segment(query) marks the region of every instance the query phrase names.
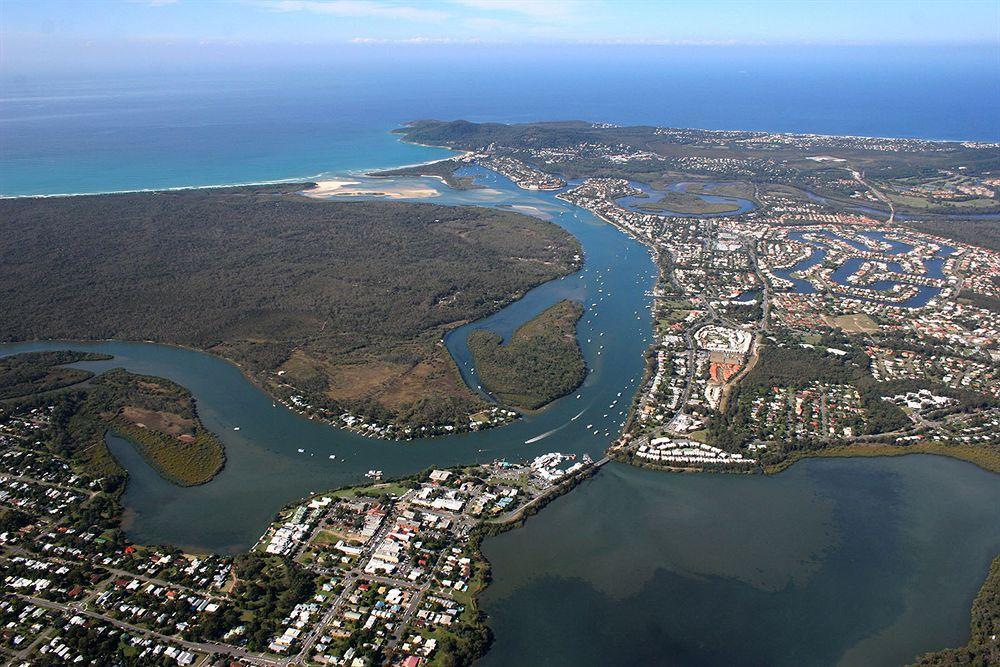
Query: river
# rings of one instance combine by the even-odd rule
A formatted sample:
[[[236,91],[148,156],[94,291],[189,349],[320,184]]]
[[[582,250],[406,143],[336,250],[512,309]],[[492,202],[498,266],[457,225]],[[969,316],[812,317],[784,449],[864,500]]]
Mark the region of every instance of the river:
[[[581,389],[510,425],[478,433],[404,442],[372,440],[304,418],[277,404],[248,381],[236,367],[212,355],[174,347],[144,343],[109,342],[89,343],[37,342],[0,346],[0,355],[43,349],[75,349],[102,352],[115,356],[111,361],[78,364],[96,372],[115,367],[168,378],[191,390],[205,425],[221,437],[227,452],[226,467],[211,483],[182,489],[161,479],[124,441],[112,439],[110,448],[131,476],[124,497],[127,535],[138,543],[171,543],[189,549],[236,553],[253,544],[278,508],[309,493],[363,481],[368,470],[381,469],[386,477],[403,476],[426,468],[505,458],[518,461],[552,451],[600,456],[620,428],[632,394],[643,374],[643,351],[651,342],[650,297],[657,273],[646,248],[587,212],[556,198],[552,193],[523,191],[495,172],[473,170],[485,188],[456,192],[434,179],[420,179],[420,188],[435,187],[439,196],[424,200],[440,204],[471,204],[508,207],[552,220],[579,238],[585,252],[585,265],[578,273],[537,287],[518,301],[485,320],[452,332],[446,341],[471,387],[478,384],[464,339],[473,327],[486,327],[507,338],[517,326],[563,298],[580,299],[588,308],[578,325],[578,335],[590,371]],[[407,179],[377,179],[372,186],[380,186]]]
[[[524,528],[485,541],[484,550],[494,566],[494,580],[483,597],[497,640],[484,665],[515,664],[530,656],[532,664],[895,664],[922,651],[963,642],[967,635],[969,605],[1000,545],[1000,487],[995,476],[967,464],[937,457],[914,456],[895,459],[816,460],[800,463],[776,477],[725,475],[670,475],[614,464],[528,521]],[[588,307],[577,331],[590,371],[581,389],[512,425],[479,433],[403,443],[369,440],[304,418],[273,402],[228,362],[197,351],[146,343],[26,343],[1,346],[0,354],[67,348],[110,353],[114,360],[79,364],[95,371],[116,367],[172,379],[191,390],[206,426],[220,435],[227,449],[227,466],[210,484],[182,489],[162,480],[125,441],[109,437],[109,446],[131,476],[124,498],[127,534],[140,543],[172,543],[190,549],[233,553],[252,545],[279,506],[315,491],[363,481],[365,471],[376,467],[392,478],[425,468],[504,458],[520,460],[548,451],[600,455],[618,430],[642,372],[642,353],[652,340],[648,296],[657,274],[646,248],[595,217],[547,193],[522,191],[494,172],[473,171],[485,188],[458,192],[425,178],[438,192],[432,203],[502,206],[550,219],[579,238],[587,259],[579,273],[542,285],[495,315],[450,333],[445,340],[471,387],[479,384],[464,341],[471,328],[488,327],[506,338],[521,323],[562,298],[580,299]]]
[[[517,529],[484,542],[484,552],[493,565],[494,579],[482,598],[497,639],[483,666],[516,664],[525,655],[536,665],[897,665],[911,662],[920,652],[963,644],[967,640],[970,604],[1000,546],[1000,487],[996,476],[963,461],[916,455],[894,458],[816,459],[803,461],[774,477],[727,475],[670,475],[614,463]]]

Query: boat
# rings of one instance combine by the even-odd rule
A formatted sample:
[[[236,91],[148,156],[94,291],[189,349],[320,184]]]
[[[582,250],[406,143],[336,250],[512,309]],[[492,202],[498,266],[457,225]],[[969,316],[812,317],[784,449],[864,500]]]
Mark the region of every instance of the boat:
[[[304,449],[300,448],[298,448],[297,451],[299,453],[304,453]]]
[[[328,458],[331,460],[335,460],[336,459],[336,455],[330,455]]]
[[[239,428],[238,426],[233,428],[234,431],[238,431],[240,430],[240,426]]]

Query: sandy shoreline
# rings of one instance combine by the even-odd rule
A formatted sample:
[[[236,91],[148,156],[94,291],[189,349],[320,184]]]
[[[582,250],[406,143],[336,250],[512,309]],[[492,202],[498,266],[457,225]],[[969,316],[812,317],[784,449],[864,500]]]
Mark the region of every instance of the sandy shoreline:
[[[323,199],[342,196],[379,196],[394,199],[427,198],[439,196],[439,192],[434,189],[417,185],[390,183],[392,182],[366,183],[358,180],[330,179],[316,181],[314,187],[301,192],[304,196]]]

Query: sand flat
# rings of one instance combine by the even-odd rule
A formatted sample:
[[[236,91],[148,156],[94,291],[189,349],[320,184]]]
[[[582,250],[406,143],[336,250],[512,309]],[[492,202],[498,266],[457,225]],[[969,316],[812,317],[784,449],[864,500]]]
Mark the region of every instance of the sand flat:
[[[316,198],[326,198],[342,196],[376,196],[394,199],[411,199],[435,197],[439,195],[438,191],[429,187],[422,187],[418,185],[385,181],[376,182],[356,180],[345,180],[331,179],[316,182],[316,186],[301,193],[306,196]]]

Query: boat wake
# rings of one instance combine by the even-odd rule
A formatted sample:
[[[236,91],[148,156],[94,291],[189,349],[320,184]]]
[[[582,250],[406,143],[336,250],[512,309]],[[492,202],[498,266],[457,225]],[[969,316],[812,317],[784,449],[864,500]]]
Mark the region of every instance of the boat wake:
[[[570,424],[568,422],[556,428],[524,441],[524,444],[531,444],[539,441],[561,430]]]

